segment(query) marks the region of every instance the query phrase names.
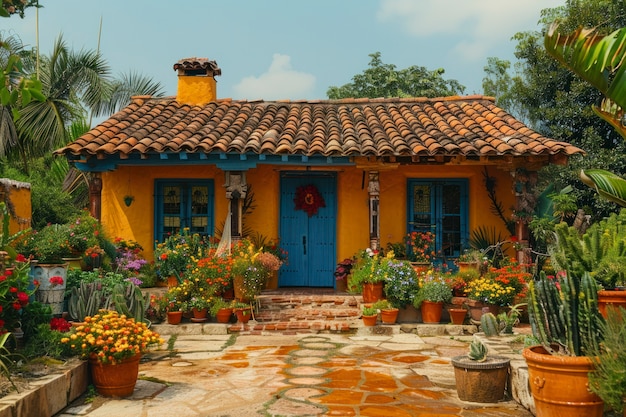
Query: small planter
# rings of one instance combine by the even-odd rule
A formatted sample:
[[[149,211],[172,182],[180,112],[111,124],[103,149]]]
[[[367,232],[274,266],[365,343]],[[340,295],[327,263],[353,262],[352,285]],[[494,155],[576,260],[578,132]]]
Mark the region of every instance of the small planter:
[[[363,315],[362,318],[364,326],[371,327],[371,326],[375,326],[377,322],[378,315],[374,315],[368,316]]]
[[[483,362],[474,361],[466,356],[457,356],[452,358],[451,362],[454,367],[457,391],[459,398],[463,401],[467,401],[483,403],[494,403],[504,399],[505,388],[508,377],[510,359],[504,357],[490,356]]]
[[[170,311],[172,312],[167,312],[167,320],[168,324],[176,325],[180,323],[182,319],[183,313],[182,311]]]
[[[170,288],[176,287],[179,283],[179,282],[176,276],[169,276],[167,279],[167,286]]]
[[[422,274],[428,271],[432,266],[433,265],[429,262],[411,262],[411,264],[413,268],[418,275]]]
[[[382,309],[381,312],[381,320],[383,324],[395,324],[397,320],[399,312],[399,309],[395,308],[390,308],[392,309]]]
[[[251,317],[251,307],[247,307],[245,308],[237,308],[234,310],[237,317],[238,322],[243,324],[248,323]]]
[[[218,323],[229,323],[232,315],[232,309],[230,308],[223,308],[218,311],[216,315],[216,319]]]
[[[448,310],[452,324],[458,325],[462,325],[464,322],[467,315],[467,310],[462,308],[449,308]]]
[[[422,318],[423,323],[429,323],[433,324],[440,323],[443,310],[443,302],[433,302],[424,300],[420,307]]]
[[[208,310],[206,307],[202,309],[199,309],[194,307],[193,309],[192,307],[193,318],[198,319],[205,319],[207,318]]]
[[[500,307],[492,304],[485,304],[472,300],[468,300],[468,304],[470,309],[471,320],[480,321],[483,314],[488,312],[493,313],[496,317],[500,311]]]

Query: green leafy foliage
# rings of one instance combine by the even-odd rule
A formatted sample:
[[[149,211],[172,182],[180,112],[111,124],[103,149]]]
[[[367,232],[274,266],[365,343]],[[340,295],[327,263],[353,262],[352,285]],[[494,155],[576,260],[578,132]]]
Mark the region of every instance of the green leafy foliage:
[[[406,97],[438,97],[461,94],[466,88],[455,80],[446,80],[442,77],[445,72],[443,68],[429,70],[425,67],[411,66],[402,70],[397,70],[394,64],[384,64],[381,59],[381,52],[376,52],[369,55],[371,59],[369,66],[362,74],[357,74],[352,78],[352,82],[339,87],[332,86],[327,90],[327,94],[330,99],[350,98]]]

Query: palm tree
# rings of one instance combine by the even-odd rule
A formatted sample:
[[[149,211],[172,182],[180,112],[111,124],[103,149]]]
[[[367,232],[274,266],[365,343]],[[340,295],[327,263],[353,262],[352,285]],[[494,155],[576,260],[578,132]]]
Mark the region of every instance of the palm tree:
[[[131,95],[140,94],[162,95],[162,86],[158,83],[154,83],[150,79],[132,74],[119,80],[113,78],[109,67],[104,58],[97,52],[88,50],[76,52],[69,49],[60,36],[56,41],[51,55],[41,57],[39,75],[45,100],[40,102],[32,102],[23,108],[20,118],[16,121],[17,143],[0,145],[0,156],[6,156],[11,160],[18,161],[26,172],[29,159],[40,157],[65,144],[72,139],[68,133],[68,127],[77,120],[86,120],[89,113],[95,116],[110,114],[128,103]]]
[[[571,71],[587,81],[601,92],[604,96],[599,105],[592,106],[593,111],[600,117],[612,125],[622,137],[626,140],[626,115],[624,111],[626,107],[626,67],[624,63],[626,56],[626,28],[621,28],[606,36],[601,35],[594,29],[586,29],[580,28],[570,34],[563,34],[558,31],[558,23],[553,23],[546,34],[544,41],[547,52]],[[596,190],[600,195],[622,206],[626,206],[626,179],[605,170],[594,169],[592,170],[581,170],[580,177],[583,182]]]

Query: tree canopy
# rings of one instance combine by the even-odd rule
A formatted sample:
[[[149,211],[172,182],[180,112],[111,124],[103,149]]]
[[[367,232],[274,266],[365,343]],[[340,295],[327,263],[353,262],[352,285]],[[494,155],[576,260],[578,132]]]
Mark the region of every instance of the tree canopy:
[[[621,175],[626,174],[626,161],[623,157],[626,145],[614,128],[596,115],[591,107],[602,99],[602,93],[586,81],[569,70],[547,52],[544,46],[544,37],[552,23],[557,21],[564,33],[574,32],[579,27],[593,27],[607,34],[626,25],[626,5],[623,0],[567,0],[565,6],[543,10],[540,22],[543,31],[518,32],[514,37],[517,42],[515,55],[518,60],[513,76],[502,70],[502,64],[494,61],[483,82],[484,88],[496,92],[500,105],[543,135],[574,144],[587,152],[585,157],[573,157],[567,167],[550,166],[543,171],[541,177],[548,183],[554,184],[557,190],[571,185],[579,205],[596,218],[601,218],[618,209],[616,205],[605,200],[581,182],[578,176],[581,169],[602,168]]]
[[[465,87],[455,80],[446,80],[442,77],[445,71],[442,67],[431,71],[424,67],[413,66],[400,70],[396,70],[396,66],[392,64],[384,64],[381,59],[381,52],[376,52],[369,55],[371,59],[367,69],[353,77],[351,82],[340,87],[332,86],[326,91],[329,99],[353,98],[406,97],[437,97],[454,95],[464,93]]]

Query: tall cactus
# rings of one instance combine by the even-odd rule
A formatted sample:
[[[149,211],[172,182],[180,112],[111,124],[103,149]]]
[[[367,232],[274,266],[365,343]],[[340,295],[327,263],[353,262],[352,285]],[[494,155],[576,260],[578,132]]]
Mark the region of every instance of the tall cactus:
[[[133,317],[138,322],[145,321],[145,313],[148,302],[148,295],[144,296],[140,288],[131,282],[130,282],[125,285],[121,284],[117,284],[113,289],[111,297],[112,306],[118,313],[123,314],[129,317]]]
[[[566,354],[577,356],[583,355],[598,344],[602,339],[600,326],[603,321],[597,306],[597,297],[598,285],[588,272],[583,272],[582,276],[569,272],[558,280],[558,284],[554,281],[547,278],[544,272],[541,272],[539,280],[530,282],[528,293],[528,312],[533,334],[549,352],[555,353],[550,346],[557,343]]]
[[[591,226],[584,235],[579,235],[578,230],[563,223],[556,225],[555,230],[557,237],[557,245],[554,254],[554,260],[561,268],[582,276],[584,271],[590,272],[592,277],[607,289],[612,289],[617,282],[623,282],[626,275],[626,210],[622,210],[619,214],[613,214],[607,218]]]
[[[68,312],[71,318],[78,321],[82,321],[85,317],[94,315],[107,304],[108,298],[106,296],[99,283],[95,282],[85,283],[87,282],[81,282],[79,286],[72,288],[69,300],[68,301]]]

